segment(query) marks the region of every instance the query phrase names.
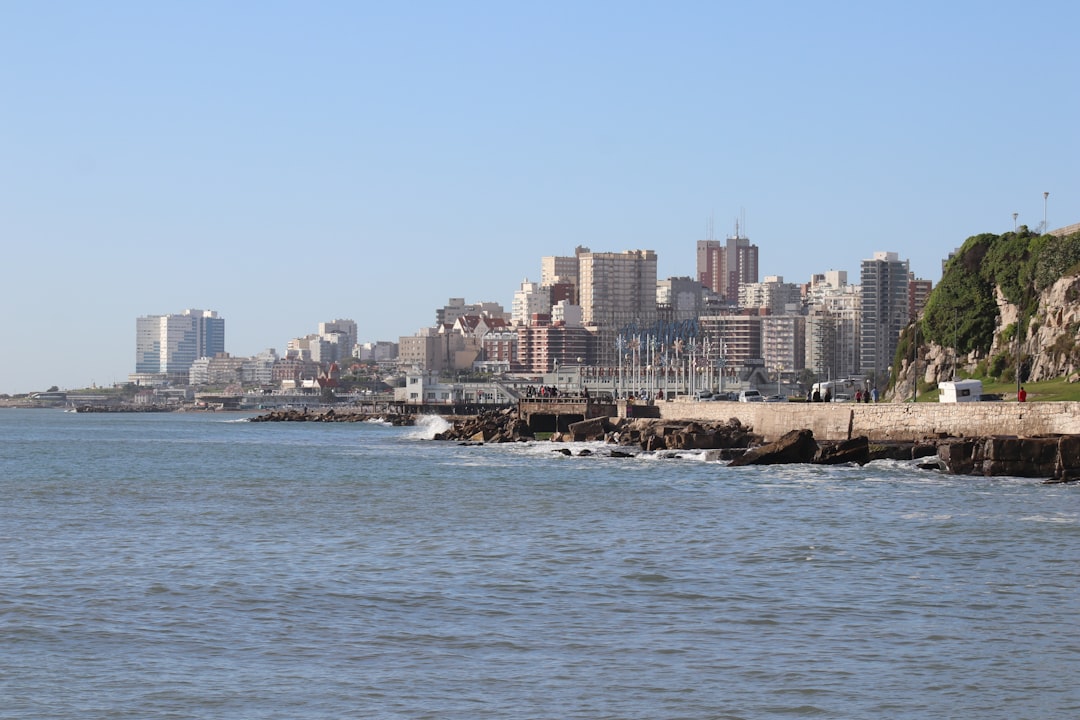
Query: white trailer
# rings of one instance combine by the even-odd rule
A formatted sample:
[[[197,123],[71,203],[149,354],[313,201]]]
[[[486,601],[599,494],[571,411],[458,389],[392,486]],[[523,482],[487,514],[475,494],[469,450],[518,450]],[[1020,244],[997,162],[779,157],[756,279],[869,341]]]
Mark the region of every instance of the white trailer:
[[[982,395],[982,381],[969,379],[968,380],[948,381],[939,383],[939,402],[947,403],[966,402],[979,402]]]

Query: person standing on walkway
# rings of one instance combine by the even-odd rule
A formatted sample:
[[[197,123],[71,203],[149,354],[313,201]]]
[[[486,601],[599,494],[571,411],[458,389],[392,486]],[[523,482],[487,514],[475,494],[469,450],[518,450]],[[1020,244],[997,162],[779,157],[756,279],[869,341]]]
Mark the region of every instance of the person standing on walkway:
[[[1026,402],[1027,392],[1022,385],[1017,392],[1017,401],[1021,403]]]

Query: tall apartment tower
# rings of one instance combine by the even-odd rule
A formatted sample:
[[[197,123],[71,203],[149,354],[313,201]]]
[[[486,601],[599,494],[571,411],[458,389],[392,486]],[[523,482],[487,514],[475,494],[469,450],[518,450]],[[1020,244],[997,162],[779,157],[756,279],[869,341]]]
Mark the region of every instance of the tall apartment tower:
[[[217,353],[225,353],[225,336],[224,319],[219,317],[216,311],[188,309],[179,314],[142,316],[136,319],[136,375],[157,375],[161,374],[186,376],[194,362],[201,357],[214,357]]]
[[[582,310],[584,324],[600,327],[618,328],[627,324],[648,325],[656,321],[657,257],[653,250],[629,250],[621,253],[584,253],[579,258],[580,303]]]
[[[738,302],[739,288],[742,284],[758,282],[759,273],[758,256],[758,247],[750,243],[749,239],[740,235],[737,222],[735,236],[727,238],[726,253],[726,283],[722,293],[727,299],[729,303],[734,304]]]
[[[723,295],[726,277],[726,254],[724,246],[717,240],[699,240],[697,244],[696,262],[697,274],[697,280],[703,285],[718,294]]]
[[[732,305],[738,304],[740,285],[758,282],[759,271],[758,258],[758,247],[740,234],[739,224],[736,223],[735,235],[727,238],[725,242],[710,239],[697,241],[697,278],[700,283],[719,295]]]
[[[932,281],[924,279],[915,278],[913,272],[909,279],[909,313],[911,321],[915,321],[924,308],[931,292],[933,288]]]
[[[848,285],[846,271],[831,270],[825,273],[813,275],[807,289],[808,314],[806,318],[806,367],[816,374],[820,380],[850,377],[859,374],[859,336],[862,286],[858,285]]]
[[[875,252],[873,258],[861,261],[861,324],[859,349],[860,371],[878,381],[891,365],[898,345],[900,334],[909,322],[910,315],[909,296],[909,261],[901,261],[896,252]]]

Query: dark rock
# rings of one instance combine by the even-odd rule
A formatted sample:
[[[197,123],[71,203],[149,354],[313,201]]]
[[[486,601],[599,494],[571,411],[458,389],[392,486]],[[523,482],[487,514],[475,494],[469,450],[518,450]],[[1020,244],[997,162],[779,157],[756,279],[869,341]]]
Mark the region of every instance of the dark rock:
[[[949,474],[972,474],[975,464],[974,459],[975,441],[971,439],[954,439],[941,442],[938,446],[938,456]]]
[[[744,454],[732,460],[730,466],[739,466],[769,464],[808,463],[812,462],[818,451],[818,445],[814,439],[812,431],[808,429],[790,431],[774,442],[748,449]]]
[[[668,444],[663,436],[652,435],[645,439],[645,440],[642,444],[643,449],[650,452],[654,452],[668,449]]]
[[[840,464],[855,463],[863,466],[870,461],[869,441],[865,435],[836,443],[826,443],[820,444],[818,452],[813,461],[818,464]]]
[[[603,440],[611,429],[612,426],[606,417],[597,417],[569,424],[568,430],[569,435],[572,440],[578,442],[582,442]]]

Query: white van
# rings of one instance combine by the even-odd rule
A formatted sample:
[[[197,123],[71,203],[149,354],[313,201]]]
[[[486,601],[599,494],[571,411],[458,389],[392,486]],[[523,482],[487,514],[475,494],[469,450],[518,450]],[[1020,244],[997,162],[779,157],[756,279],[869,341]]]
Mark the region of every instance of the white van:
[[[740,392],[738,399],[739,402],[762,402],[765,400],[758,390],[754,389],[748,389]]]

